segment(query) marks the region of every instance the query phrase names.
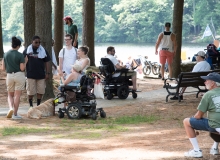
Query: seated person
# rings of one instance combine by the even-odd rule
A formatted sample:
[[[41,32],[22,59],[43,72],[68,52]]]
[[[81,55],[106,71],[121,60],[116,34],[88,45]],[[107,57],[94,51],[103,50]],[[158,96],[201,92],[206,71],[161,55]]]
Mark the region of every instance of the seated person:
[[[80,65],[82,69],[81,71],[81,75],[85,75],[86,71],[86,70],[90,65],[90,60],[88,56],[87,57],[89,50],[90,49],[86,46],[83,46],[79,48],[77,52],[79,59],[76,60],[75,63],[76,64]]]
[[[125,66],[121,66],[116,58],[114,57],[115,53],[115,48],[111,46],[107,48],[107,55],[105,57],[111,60],[114,65],[115,69],[115,70],[126,69],[126,64]],[[136,77],[136,72],[132,70],[129,70],[127,74],[127,76],[132,76],[133,90],[135,91],[137,90],[136,83],[136,79],[137,75]],[[120,74],[121,73],[116,73],[112,76],[114,77],[118,77]],[[125,74],[122,74],[122,76],[125,76]]]
[[[212,68],[211,67],[207,61],[205,61],[205,53],[204,51],[200,51],[196,54],[195,55],[197,63],[194,67],[192,71],[193,72],[199,72],[208,71]],[[187,87],[183,87],[180,92],[179,94],[180,96],[181,101],[183,98],[183,94],[185,91]],[[175,94],[175,96],[170,98],[172,100],[178,100],[178,98]]]
[[[80,84],[81,74],[79,73],[82,69],[83,68],[79,65],[77,64],[73,64],[75,65],[72,65],[72,69],[70,74],[68,75],[67,76],[65,80],[65,75],[64,73],[62,77],[61,75],[61,85],[74,86],[80,86]],[[76,100],[76,96],[74,92],[68,91],[66,91],[66,92],[68,96],[66,97],[66,101],[69,101],[74,102]],[[64,110],[66,107],[66,103],[64,103]]]
[[[81,76],[80,72],[82,69],[83,68],[79,65],[77,64],[73,64],[75,65],[72,65],[72,69],[70,74],[65,78],[65,77],[64,73],[63,76],[61,78],[61,84],[71,86],[79,86],[80,80],[82,76]]]

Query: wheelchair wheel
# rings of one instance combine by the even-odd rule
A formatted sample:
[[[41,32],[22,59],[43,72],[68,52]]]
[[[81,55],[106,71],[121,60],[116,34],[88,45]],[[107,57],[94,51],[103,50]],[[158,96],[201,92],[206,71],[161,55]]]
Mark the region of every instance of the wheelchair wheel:
[[[92,114],[92,119],[95,120],[97,119],[97,114],[98,113],[94,112]]]
[[[135,100],[137,97],[137,93],[132,93],[132,96]]]
[[[58,114],[59,119],[60,118],[64,118],[64,113],[59,111]]]
[[[102,118],[106,118],[106,114],[102,109],[100,112],[100,117]]]
[[[107,94],[107,99],[110,100],[113,98],[113,94],[108,90],[106,94]]]
[[[67,109],[66,111],[68,118],[73,119],[77,119],[81,117],[82,115],[82,110],[81,106],[80,106],[76,104],[70,104]]]
[[[128,86],[120,86],[117,91],[117,96],[121,99],[126,99],[127,98],[129,94],[129,90]]]
[[[151,69],[150,65],[145,65],[142,70],[144,74],[145,75],[149,75],[151,73]]]

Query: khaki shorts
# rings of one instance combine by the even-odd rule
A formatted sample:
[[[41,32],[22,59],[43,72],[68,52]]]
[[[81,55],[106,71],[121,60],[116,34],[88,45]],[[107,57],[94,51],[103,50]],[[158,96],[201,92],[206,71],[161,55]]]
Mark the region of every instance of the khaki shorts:
[[[25,76],[24,72],[18,72],[14,73],[7,73],[6,83],[7,87],[7,91],[10,92],[14,92],[16,90],[24,90],[25,88]]]
[[[131,77],[136,76],[136,71],[130,70],[127,72],[127,76],[133,76]],[[120,76],[125,76],[125,73],[124,73]]]
[[[27,89],[27,94],[30,95],[35,95],[36,93],[40,94],[44,94],[45,92],[46,82],[45,84],[45,79],[32,79],[28,78],[27,80],[26,91]]]

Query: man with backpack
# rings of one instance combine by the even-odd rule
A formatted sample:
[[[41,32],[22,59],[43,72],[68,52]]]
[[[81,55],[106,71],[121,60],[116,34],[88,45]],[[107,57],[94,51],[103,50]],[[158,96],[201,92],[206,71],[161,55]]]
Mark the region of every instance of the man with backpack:
[[[67,75],[69,75],[71,72],[72,67],[70,66],[74,64],[77,58],[77,49],[74,47],[72,45],[73,38],[71,34],[66,34],[64,38],[64,39],[66,46],[66,47],[60,50],[59,55],[59,74],[62,78],[64,72]]]

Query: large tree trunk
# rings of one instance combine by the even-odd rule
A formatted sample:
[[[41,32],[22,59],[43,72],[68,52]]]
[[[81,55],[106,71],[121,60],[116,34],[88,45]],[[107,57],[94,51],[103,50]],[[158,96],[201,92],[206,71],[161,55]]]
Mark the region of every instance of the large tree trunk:
[[[2,20],[1,16],[2,18],[1,13],[1,0],[0,1],[0,58],[3,58],[3,51],[4,53],[3,48],[3,42],[2,29],[2,22],[1,18]]]
[[[25,47],[26,49],[31,42],[32,42],[32,38],[35,34],[35,0],[23,0],[23,4],[24,20],[24,41]]]
[[[51,58],[52,58],[52,11],[51,0],[36,0],[35,3],[35,17],[36,15],[35,24],[36,24],[35,27],[36,35],[38,35],[41,39],[41,44],[48,52]],[[48,80],[46,82],[46,89],[44,97],[44,99],[46,99],[54,97],[53,88],[52,74],[51,73]],[[49,70],[50,74],[52,71],[52,64],[50,60],[50,66]]]
[[[89,55],[91,65],[94,66],[95,64],[94,47],[94,29],[95,9],[95,0],[83,0],[83,22],[82,39],[82,43],[83,45],[87,45],[89,48]]]
[[[63,49],[63,36],[64,38],[63,31],[63,23],[64,7],[64,0],[54,0],[54,38],[55,42],[54,47],[55,55],[56,53],[57,62],[59,62],[58,57],[59,52],[62,47]]]
[[[180,68],[181,54],[182,37],[182,26],[183,12],[184,0],[174,0],[174,4],[173,17],[173,31],[176,35],[177,48],[176,55],[173,62],[173,68],[172,66],[173,72],[173,77],[178,77],[178,76],[180,72]]]

